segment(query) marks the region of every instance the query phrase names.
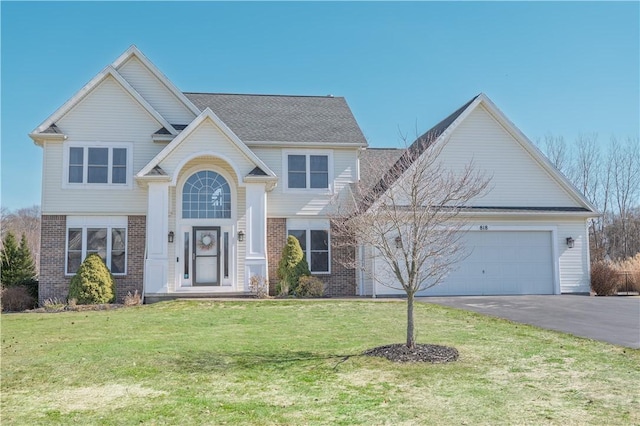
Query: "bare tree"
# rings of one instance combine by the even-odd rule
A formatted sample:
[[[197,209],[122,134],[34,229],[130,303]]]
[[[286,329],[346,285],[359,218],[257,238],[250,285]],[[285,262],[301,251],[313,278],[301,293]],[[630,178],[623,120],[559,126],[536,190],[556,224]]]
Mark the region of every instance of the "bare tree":
[[[421,137],[404,152],[391,168],[383,161],[374,158],[370,164],[361,164],[361,169],[377,170],[381,176],[379,181],[359,183],[353,202],[337,201],[333,219],[334,235],[341,241],[354,241],[369,248],[372,256],[386,264],[390,276],[373,275],[373,279],[382,285],[405,291],[407,298],[407,326],[406,345],[411,348],[415,347],[414,298],[418,292],[440,284],[458,261],[466,257],[462,239],[468,226],[463,214],[469,206],[470,200],[487,192],[489,180],[476,170],[471,162],[459,170],[446,168],[439,159],[445,144],[445,140],[434,144],[434,138],[427,134]]]
[[[544,136],[544,140],[543,144],[540,140],[536,141],[538,145],[544,145],[543,149],[548,158],[555,167],[566,175],[569,175],[571,164],[569,150],[563,136],[555,136],[549,133]]]
[[[28,248],[33,255],[37,273],[39,271],[40,243],[40,207],[36,205],[31,207],[18,209],[14,211],[10,211],[3,207],[0,211],[0,228],[2,237],[10,230],[18,239],[23,234],[26,236]]]
[[[612,187],[612,194],[613,200],[620,223],[620,234],[616,236],[619,238],[621,251],[614,257],[621,257],[625,258],[634,253],[630,253],[630,244],[629,225],[632,220],[632,208],[640,204],[640,145],[638,139],[628,137],[624,143],[620,143],[614,138],[612,138],[611,148],[609,160],[611,165]]]

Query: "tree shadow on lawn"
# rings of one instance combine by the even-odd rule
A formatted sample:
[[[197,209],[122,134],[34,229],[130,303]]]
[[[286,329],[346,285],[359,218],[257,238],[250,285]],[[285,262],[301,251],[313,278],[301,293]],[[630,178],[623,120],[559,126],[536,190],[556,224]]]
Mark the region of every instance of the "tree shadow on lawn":
[[[188,351],[173,358],[168,364],[173,364],[178,371],[190,373],[205,373],[227,371],[231,369],[247,370],[264,367],[276,366],[280,368],[288,364],[305,363],[312,361],[336,360],[335,368],[352,357],[362,356],[362,353],[340,355],[336,354],[321,354],[303,351],[263,353],[259,354],[243,352],[234,353],[229,352],[199,351],[201,352]]]

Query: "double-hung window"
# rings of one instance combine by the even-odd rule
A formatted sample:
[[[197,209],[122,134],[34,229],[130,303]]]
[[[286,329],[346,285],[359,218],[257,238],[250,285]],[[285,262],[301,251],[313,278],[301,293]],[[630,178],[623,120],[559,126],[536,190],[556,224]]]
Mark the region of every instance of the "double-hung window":
[[[285,153],[285,162],[287,173],[287,189],[293,189],[330,190],[330,155],[327,153],[294,153]]]
[[[78,185],[115,186],[130,186],[131,164],[131,149],[130,144],[88,145],[74,144],[67,147],[66,156],[67,160],[65,166],[65,187],[74,187]]]
[[[76,273],[81,263],[88,255],[96,253],[104,260],[106,265],[114,275],[126,275],[127,232],[126,217],[102,218],[68,217],[67,226],[67,252],[65,270],[67,275]]]
[[[288,234],[297,238],[306,257],[311,272],[319,274],[325,273],[330,273],[330,238],[328,226],[324,221],[306,221],[290,220],[288,224]]]

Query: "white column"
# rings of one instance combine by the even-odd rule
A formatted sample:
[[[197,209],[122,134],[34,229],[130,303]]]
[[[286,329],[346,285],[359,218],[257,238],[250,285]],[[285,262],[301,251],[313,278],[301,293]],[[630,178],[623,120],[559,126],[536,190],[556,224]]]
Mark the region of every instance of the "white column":
[[[246,183],[246,230],[245,232],[246,238],[245,277],[244,290],[247,291],[248,287],[249,278],[254,275],[261,276],[268,280],[268,273],[266,253],[267,253],[267,231],[266,227],[267,209],[267,197],[264,183]]]
[[[146,244],[146,251],[144,283],[144,290],[146,294],[159,293],[166,293],[168,290],[168,237],[169,203],[169,182],[150,182],[148,185],[148,198]]]

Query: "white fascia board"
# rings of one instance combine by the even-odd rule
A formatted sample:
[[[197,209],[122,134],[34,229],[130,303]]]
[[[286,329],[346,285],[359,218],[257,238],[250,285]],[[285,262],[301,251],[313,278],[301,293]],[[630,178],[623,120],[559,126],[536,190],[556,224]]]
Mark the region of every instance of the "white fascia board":
[[[60,107],[39,126],[31,134],[40,134],[66,114],[104,81],[107,77],[111,76],[160,124],[173,134],[177,134],[177,132],[144,98],[118,73],[116,69],[111,66],[107,66],[97,75],[71,98]]]
[[[51,141],[55,142],[57,141],[61,142],[67,139],[67,135],[59,133],[29,133],[28,136],[33,140],[34,144],[42,147],[45,141]]]
[[[161,83],[197,117],[202,112],[164,75],[135,45],[132,45],[111,64],[116,69],[117,69],[129,60],[133,56],[140,60],[149,71],[158,78]]]
[[[584,207],[599,215],[596,207],[588,200],[584,196],[549,160],[524,134],[483,92],[478,98],[489,112],[520,144],[544,169],[550,176],[559,183],[567,193]]]
[[[561,218],[565,219],[570,218],[591,218],[601,216],[601,214],[592,212],[573,212],[551,211],[520,211],[516,212],[512,211],[495,212],[497,211],[487,212],[460,212],[460,217],[467,217],[471,218],[476,217],[480,217],[484,218],[491,217],[502,219],[509,217],[513,217],[524,218],[522,217],[537,218],[544,217],[545,219],[550,218]]]
[[[197,128],[208,118],[222,131],[250,161],[263,170],[268,176],[277,178],[276,174],[239,139],[217,116],[210,108],[207,108],[197,117],[172,141],[161,151],[142,169],[138,172],[137,176],[142,177],[146,175],[150,170],[162,161],[174,150]]]

